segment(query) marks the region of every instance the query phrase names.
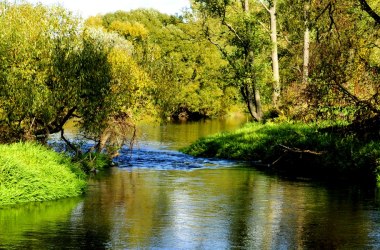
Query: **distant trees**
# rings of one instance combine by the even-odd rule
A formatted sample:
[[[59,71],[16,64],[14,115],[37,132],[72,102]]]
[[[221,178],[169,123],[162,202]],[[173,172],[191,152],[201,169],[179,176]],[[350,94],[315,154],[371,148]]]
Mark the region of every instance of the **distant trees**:
[[[134,48],[133,58],[138,64],[147,73],[154,85],[150,92],[153,102],[158,113],[162,118],[185,119],[195,119],[205,117],[213,117],[225,114],[232,105],[236,104],[237,96],[236,91],[225,84],[221,73],[226,62],[220,56],[216,48],[207,42],[201,34],[199,28],[199,22],[190,15],[186,17],[176,17],[163,14],[157,11],[140,9],[128,12],[119,11],[107,14],[102,17],[104,28],[109,31],[115,31],[133,44]]]
[[[65,138],[64,125],[71,119],[75,118],[82,135],[96,143],[91,151],[100,152],[105,150],[111,155],[115,155],[118,148],[129,141],[130,137],[135,135],[135,124],[136,118],[146,117],[155,119],[168,117],[189,119],[222,115],[232,106],[238,103],[238,96],[235,90],[226,84],[220,75],[226,63],[220,56],[216,48],[201,36],[198,22],[190,18],[185,22],[183,18],[165,15],[153,10],[138,10],[130,12],[119,12],[90,18],[84,22],[66,10],[59,7],[46,7],[42,5],[20,4],[11,4],[1,1],[0,8],[0,142],[8,142],[22,140],[46,140],[50,134],[60,133],[63,140],[78,154],[82,154],[79,148]]]

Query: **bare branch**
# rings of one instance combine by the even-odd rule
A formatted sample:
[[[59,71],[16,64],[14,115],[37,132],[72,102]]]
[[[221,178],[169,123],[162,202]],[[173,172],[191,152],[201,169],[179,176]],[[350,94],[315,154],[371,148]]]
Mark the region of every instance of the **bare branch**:
[[[321,155],[326,153],[325,151],[319,152],[318,151],[304,150],[296,148],[291,148],[281,144],[278,145],[278,146],[289,152],[296,153],[305,153],[315,155]]]
[[[239,41],[243,43],[243,41],[235,29],[223,19],[222,22],[222,24],[226,26],[231,32],[233,32],[236,37],[237,37]]]
[[[270,13],[270,11],[268,7],[267,8],[267,4],[266,6],[265,3],[261,0],[259,0],[259,1],[268,12]]]
[[[265,24],[260,21],[257,22],[268,32],[271,33],[271,30],[269,29],[268,28]]]

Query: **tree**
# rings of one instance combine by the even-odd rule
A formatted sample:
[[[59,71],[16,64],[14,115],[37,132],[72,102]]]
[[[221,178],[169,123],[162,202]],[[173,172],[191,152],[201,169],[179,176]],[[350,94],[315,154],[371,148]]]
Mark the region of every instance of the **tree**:
[[[64,82],[55,82],[60,76],[52,77],[58,52],[68,60],[77,58],[79,41],[77,35],[78,20],[70,16],[67,12],[60,8],[54,8],[48,9],[40,5],[34,6],[26,4],[20,5],[7,4],[2,13],[1,23],[3,38],[0,42],[1,66],[1,87],[0,100],[2,109],[1,130],[7,131],[3,136],[2,140],[12,140],[22,138],[27,139],[35,136],[44,138],[51,133],[58,132],[65,122],[72,116],[75,109],[71,98],[76,85],[74,76]]]
[[[270,34],[272,45],[271,57],[272,57],[273,84],[273,90],[272,103],[275,108],[278,109],[279,105],[279,101],[281,94],[280,74],[279,65],[278,53],[277,30],[277,11],[276,13],[277,7],[277,0],[268,1],[268,5],[267,5],[262,1],[264,0],[260,0],[260,2],[264,7],[270,15],[270,29],[271,33]],[[247,6],[248,4],[248,0],[246,5]]]
[[[217,47],[228,62],[231,75],[233,80],[240,90],[244,100],[251,115],[255,120],[260,121],[263,119],[263,114],[260,87],[262,88],[260,81],[264,81],[265,76],[261,75],[266,64],[258,59],[263,49],[263,45],[265,41],[256,21],[248,1],[220,1],[196,0],[194,7],[199,14],[203,21],[203,27],[204,33],[208,40]]]
[[[308,82],[309,76],[309,72],[310,52],[310,4],[311,0],[308,0],[304,1],[304,48],[303,53],[304,57],[303,62],[303,76],[302,80],[303,84],[307,84]]]
[[[134,135],[133,113],[142,107],[150,107],[145,94],[145,88],[149,83],[147,75],[139,68],[132,58],[133,50],[132,44],[116,33],[108,33],[103,29],[83,28],[81,20],[73,16],[67,11],[58,7],[47,8],[41,5],[34,6],[29,4],[11,4],[5,6],[0,19],[3,39],[0,40],[0,119],[1,141],[8,142],[22,140],[46,140],[50,134],[60,132],[63,140],[78,154],[82,154],[81,150],[65,138],[63,127],[68,120],[79,117],[78,124],[83,135],[95,141],[94,151],[101,152],[107,148],[109,154],[114,155],[117,148],[128,142],[127,136]]]

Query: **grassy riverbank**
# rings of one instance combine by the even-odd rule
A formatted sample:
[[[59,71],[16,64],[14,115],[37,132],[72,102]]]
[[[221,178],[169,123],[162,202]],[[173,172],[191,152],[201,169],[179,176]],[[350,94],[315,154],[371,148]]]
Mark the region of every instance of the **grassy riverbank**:
[[[72,163],[68,157],[57,153],[41,145],[30,143],[17,143],[10,145],[0,145],[0,206],[36,201],[44,201],[76,196],[82,194],[86,185],[85,176],[78,166]]]
[[[312,176],[320,177],[365,180],[379,180],[380,164],[380,140],[361,138],[353,134],[345,134],[339,133],[325,129],[327,125],[305,124],[290,124],[288,123],[276,124],[269,123],[264,125],[251,123],[236,131],[228,133],[222,133],[201,139],[182,151],[195,156],[226,158],[226,159],[245,160],[255,162],[257,166],[283,172],[289,174]]]

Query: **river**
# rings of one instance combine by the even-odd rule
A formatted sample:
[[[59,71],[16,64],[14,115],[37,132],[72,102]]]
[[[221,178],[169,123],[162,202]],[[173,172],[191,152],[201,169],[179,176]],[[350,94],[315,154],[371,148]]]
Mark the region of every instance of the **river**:
[[[239,127],[242,121],[234,120],[212,121],[162,126],[149,125],[142,127],[143,134],[133,154],[132,160],[128,162],[123,154],[118,160],[120,167],[95,175],[90,179],[88,192],[82,197],[51,202],[35,203],[0,209],[0,249],[380,249],[380,194],[375,187],[352,187],[342,184],[329,184],[298,178],[286,178],[256,170],[244,163],[220,160],[193,158],[175,151],[201,136]]]

